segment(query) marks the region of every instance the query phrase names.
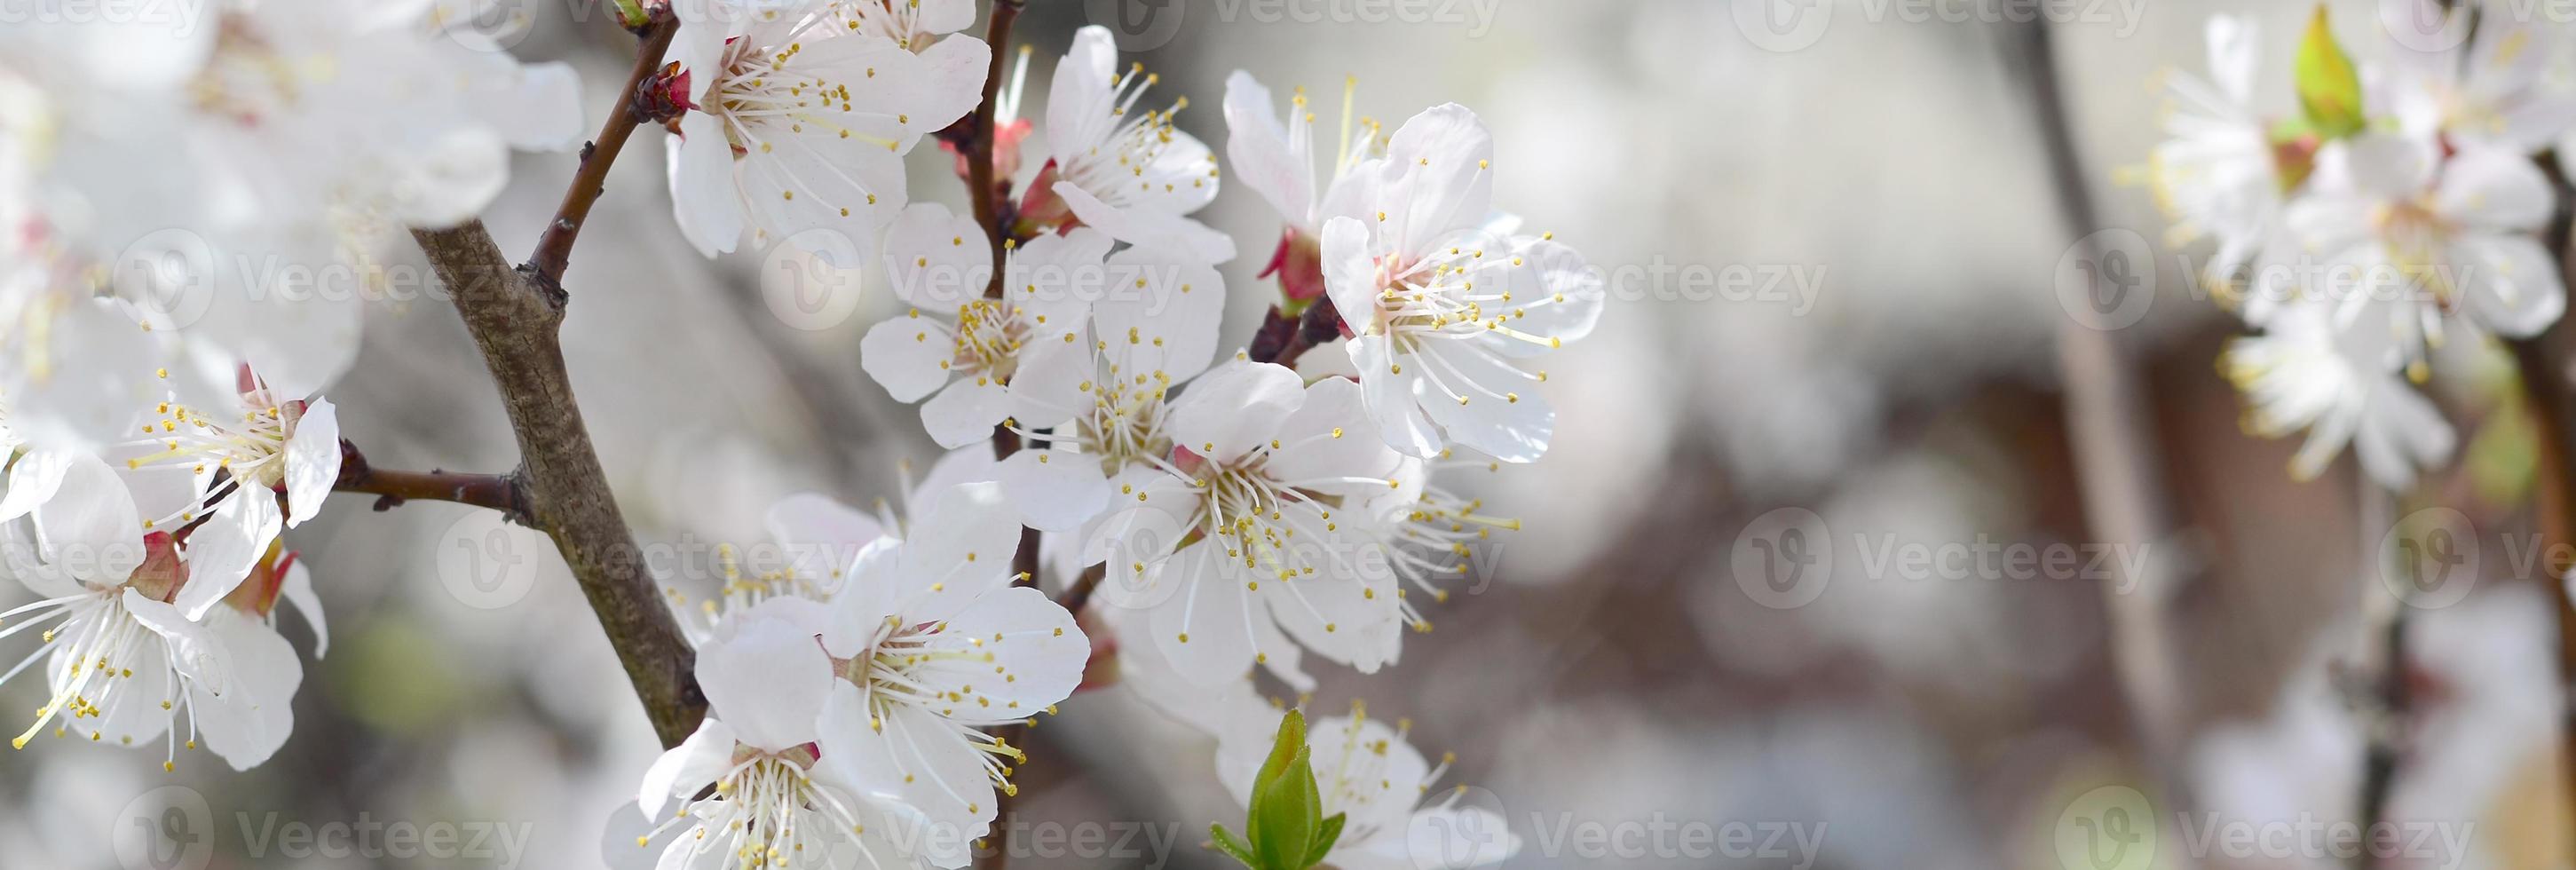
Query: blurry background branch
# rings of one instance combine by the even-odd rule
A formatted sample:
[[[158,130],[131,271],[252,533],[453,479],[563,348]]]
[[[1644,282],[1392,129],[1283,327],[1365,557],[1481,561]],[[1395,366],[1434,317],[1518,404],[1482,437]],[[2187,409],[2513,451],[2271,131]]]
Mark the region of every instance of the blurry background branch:
[[[2172,596],[2170,562],[2153,549],[2171,527],[2170,508],[2161,484],[2149,402],[2135,356],[2117,331],[2098,329],[2070,316],[2058,322],[2057,359],[2086,522],[2096,542],[2137,546],[2149,554],[2139,575],[2100,580],[2111,656],[2148,768],[2165,774],[2168,801],[2181,801],[2181,782],[2173,774],[2188,710],[2179,679],[2167,603]],[[2017,28],[2010,38],[2011,64],[2028,84],[2032,113],[2044,142],[2060,220],[2086,249],[2085,262],[2101,262],[2102,252],[2089,235],[2103,226],[2076,146],[2054,54],[2050,23],[2044,17]],[[2107,287],[2113,293],[2155,293],[2153,285]],[[2108,280],[2101,270],[2092,270],[2091,280]]]

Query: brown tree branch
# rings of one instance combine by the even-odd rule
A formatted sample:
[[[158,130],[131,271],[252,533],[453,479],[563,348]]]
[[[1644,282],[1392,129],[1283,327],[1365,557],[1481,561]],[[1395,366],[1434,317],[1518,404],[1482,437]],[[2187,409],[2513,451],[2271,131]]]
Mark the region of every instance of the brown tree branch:
[[[479,220],[446,230],[414,230],[414,236],[450,292],[496,383],[521,451],[521,466],[514,476],[523,481],[527,517],[553,540],[587,597],[665,746],[677,745],[697,728],[707,705],[694,677],[694,653],[641,561],[639,552],[618,508],[578,408],[558,341],[566,297],[533,267],[513,271]]]
[[[525,525],[531,523],[523,483],[516,473],[504,475],[455,473],[434,469],[428,472],[398,471],[375,468],[355,445],[345,440],[341,440],[342,466],[333,491],[379,496],[373,509],[383,512],[411,500],[444,501],[500,511],[508,520]]]
[[[603,193],[606,175],[643,116],[635,107],[639,90],[657,73],[678,29],[679,21],[666,5],[655,10],[644,34],[633,70],[598,136],[583,148],[580,166],[563,199],[554,219],[547,224],[528,263],[537,279],[548,285],[559,285],[568,265],[571,251],[589,212]]]

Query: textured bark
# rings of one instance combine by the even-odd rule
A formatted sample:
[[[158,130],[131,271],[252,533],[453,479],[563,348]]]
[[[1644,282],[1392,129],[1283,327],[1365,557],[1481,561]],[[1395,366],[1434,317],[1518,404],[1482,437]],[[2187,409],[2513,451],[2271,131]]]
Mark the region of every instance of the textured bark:
[[[527,519],[554,541],[593,608],[665,747],[676,745],[696,729],[707,705],[694,677],[694,653],[641,561],[639,552],[611,492],[569,382],[558,336],[566,299],[553,282],[511,267],[479,221],[450,230],[414,230],[414,235],[454,297],[456,305],[495,380],[522,454],[517,477],[524,484]]]

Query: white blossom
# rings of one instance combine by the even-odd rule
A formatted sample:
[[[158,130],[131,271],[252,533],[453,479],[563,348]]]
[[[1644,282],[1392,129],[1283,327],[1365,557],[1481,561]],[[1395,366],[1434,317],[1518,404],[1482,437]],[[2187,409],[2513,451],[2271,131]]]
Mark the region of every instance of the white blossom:
[[[610,864],[617,867],[702,868],[917,868],[930,866],[910,848],[927,829],[921,816],[897,799],[847,774],[844,765],[817,756],[818,722],[835,668],[818,643],[820,605],[801,598],[776,598],[727,618],[698,653],[696,674],[709,702],[709,715],[686,741],[661,755],[644,774],[636,805],[650,829],[634,836],[631,846],[609,845]],[[675,797],[680,802],[671,816],[662,813]]]
[[[1021,537],[1014,510],[993,482],[957,486],[916,519],[900,547],[876,553],[852,569],[852,581],[830,601],[831,618],[821,637],[835,667],[821,718],[820,744],[825,757],[886,788],[957,836],[933,838],[942,842],[981,836],[999,812],[994,789],[1015,793],[1007,772],[1025,759],[1021,750],[981,728],[1028,720],[1067,697],[1081,681],[1091,645],[1072,615],[1035,588],[1014,585],[1013,555]]]
[[[1327,658],[1371,673],[1397,658],[1404,624],[1396,576],[1382,567],[1393,520],[1421,492],[1420,466],[1370,436],[1359,385],[1337,377],[1308,386],[1283,366],[1235,360],[1199,376],[1170,408],[1167,426],[1176,446],[1172,457],[1119,473],[1111,513],[1091,532],[1080,557],[1086,563],[1107,562],[1104,604],[1148,610],[1154,647],[1196,684],[1213,685],[1240,675],[1291,639]]]
[[[1232,239],[1187,216],[1213,202],[1219,188],[1219,166],[1211,149],[1173,124],[1188,102],[1179,98],[1169,111],[1136,110],[1144,94],[1160,80],[1137,63],[1121,73],[1109,30],[1093,24],[1076,32],[1073,46],[1057,66],[1049,94],[1043,130],[1049,146],[1050,161],[1031,184],[1030,194],[1051,193],[1080,221],[1122,242],[1185,254],[1211,265],[1232,260],[1236,253]]]
[[[1416,457],[1428,457],[1453,442],[1508,462],[1530,462],[1543,454],[1553,430],[1555,411],[1536,391],[1547,375],[1518,368],[1512,360],[1540,355],[1589,334],[1603,306],[1603,281],[1578,254],[1547,236],[1513,235],[1517,221],[1491,212],[1491,138],[1479,118],[1454,103],[1427,110],[1396,130],[1384,156],[1359,168],[1367,217],[1334,216],[1322,231],[1322,271],[1331,297],[1351,337],[1347,350],[1360,374],[1368,409],[1389,444]]]
[[[871,328],[861,343],[862,367],[899,402],[927,401],[920,409],[924,426],[940,446],[953,449],[991,436],[994,427],[1007,419],[1052,420],[1070,418],[1086,400],[1075,389],[1090,349],[1082,340],[1112,239],[1088,227],[1037,238],[1007,251],[1001,299],[984,296],[992,271],[987,238],[972,218],[957,216],[936,203],[908,208],[886,235],[887,270],[897,292],[912,308]]]
[[[2566,307],[2565,290],[2554,261],[2536,236],[2549,220],[2553,193],[2545,176],[2527,159],[2511,151],[2465,144],[2447,157],[2431,142],[2396,134],[2366,133],[2325,146],[2306,190],[2289,204],[2285,222],[2302,255],[2315,261],[2300,268],[2264,271],[2267,279],[2301,281],[2295,289],[2258,286],[2246,314],[2259,325],[2267,323],[2268,311],[2256,305],[2304,296],[2324,298],[2340,324],[2398,335],[2397,353],[2411,363],[2421,360],[2425,346],[2443,339],[2445,315],[2457,313],[2479,329],[2512,338],[2528,337],[2556,322]],[[2383,322],[2358,324],[2366,312],[2385,313]]]
[[[2384,486],[2401,490],[2412,484],[2416,471],[2446,462],[2455,447],[2456,435],[2433,404],[2410,388],[2394,371],[2382,334],[2370,329],[2338,329],[2333,314],[2323,303],[2307,302],[2285,307],[2272,318],[2263,335],[2233,339],[2220,361],[2220,370],[2246,394],[2250,406],[2244,422],[2249,431],[2275,438],[2305,428],[2309,435],[2292,460],[2291,473],[2300,480],[2316,477],[2350,442],[2369,477]]]
[[[59,490],[23,520],[0,521],[0,547],[7,555],[6,569],[43,599],[6,612],[0,638],[41,628],[42,644],[0,679],[4,681],[42,660],[47,664],[49,699],[13,744],[20,748],[51,723],[56,734],[129,745],[167,738],[166,767],[174,767],[184,715],[188,749],[200,740],[238,770],[256,766],[278,750],[293,727],[291,700],[301,681],[303,669],[294,651],[272,628],[275,605],[282,599],[296,604],[317,632],[317,657],[328,645],[309,574],[293,556],[269,549],[251,570],[252,584],[235,581],[208,611],[192,619],[171,602],[188,597],[195,584],[168,531],[145,534],[137,494],[104,461],[84,456],[64,472]]]
[[[683,112],[668,154],[670,183],[680,228],[693,245],[706,256],[733,250],[747,230],[758,245],[820,227],[852,240],[870,240],[907,202],[903,158],[923,136],[947,126],[974,106],[958,99],[961,70],[974,69],[973,87],[980,93],[988,47],[971,37],[947,37],[919,55],[887,35],[851,2],[798,1],[783,4],[715,2],[716,15],[681,26],[672,54],[681,74],[670,82]]]
[[[2216,15],[2205,26],[2210,79],[2178,73],[2168,80],[2169,100],[2161,121],[2168,138],[2151,153],[2148,178],[2158,203],[2176,222],[2167,240],[2177,248],[2205,234],[2216,237],[2217,251],[2202,271],[2204,282],[2221,287],[2279,234],[2283,187],[2268,123],[2253,107],[2253,90],[2259,55],[2259,30],[2251,21],[2237,16]]]

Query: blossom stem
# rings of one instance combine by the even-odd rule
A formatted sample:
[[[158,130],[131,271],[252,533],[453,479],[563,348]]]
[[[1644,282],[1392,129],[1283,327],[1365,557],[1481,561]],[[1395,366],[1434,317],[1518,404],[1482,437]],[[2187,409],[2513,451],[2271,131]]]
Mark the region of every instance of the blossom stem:
[[[667,4],[654,7],[642,36],[634,68],[598,136],[583,147],[580,165],[552,221],[548,223],[527,263],[542,282],[558,286],[568,266],[570,253],[589,212],[603,193],[606,175],[643,116],[634,108],[637,93],[660,67],[680,23]]]
[[[991,5],[986,41],[991,55],[981,101],[974,112],[971,140],[968,144],[969,181],[975,218],[984,229],[991,248],[991,276],[986,293],[987,298],[1001,298],[1007,229],[1002,225],[1000,193],[995,177],[994,152],[996,145],[997,96],[1004,76],[1012,27],[1026,0],[995,0]]]
[[[525,525],[531,522],[524,486],[517,475],[467,474],[434,469],[428,472],[387,470],[374,467],[356,446],[344,439],[340,444],[342,455],[341,471],[333,490],[379,496],[373,509],[382,512],[412,500],[445,501],[499,511],[511,521]]]

